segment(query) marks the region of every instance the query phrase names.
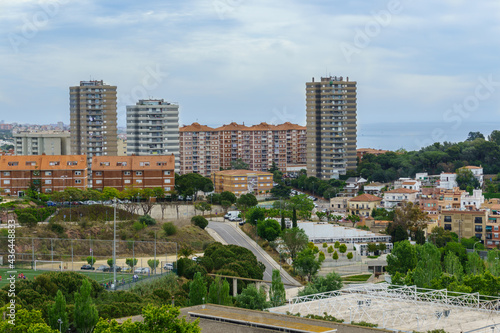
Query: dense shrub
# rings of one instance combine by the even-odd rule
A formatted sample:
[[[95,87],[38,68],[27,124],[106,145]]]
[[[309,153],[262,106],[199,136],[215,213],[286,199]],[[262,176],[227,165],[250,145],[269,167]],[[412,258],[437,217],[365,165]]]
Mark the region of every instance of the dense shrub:
[[[142,223],[138,221],[137,221],[133,223],[133,226],[132,226],[135,231],[139,231],[145,228],[145,224]]]
[[[61,225],[57,223],[49,223],[49,225],[48,225],[50,230],[56,233],[61,234],[64,232],[64,227]]]
[[[168,223],[163,224],[162,227],[163,230],[167,236],[169,236],[174,235],[177,231],[177,229],[175,225],[171,222],[166,222]]]
[[[32,227],[36,226],[36,225],[38,221],[36,217],[32,214],[28,212],[19,212],[21,213],[17,214],[18,220],[21,225],[26,225],[24,226]]]
[[[195,225],[201,228],[201,229],[205,229],[208,224],[208,223],[207,219],[202,216],[194,216],[193,218],[192,216],[191,222]]]
[[[143,223],[148,226],[151,226],[156,224],[156,220],[149,215],[144,215],[139,218],[139,222]]]

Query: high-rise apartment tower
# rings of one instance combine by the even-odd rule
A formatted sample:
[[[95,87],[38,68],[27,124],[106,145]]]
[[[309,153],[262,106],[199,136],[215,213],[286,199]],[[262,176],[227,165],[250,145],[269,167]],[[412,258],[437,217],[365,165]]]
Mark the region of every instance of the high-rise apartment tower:
[[[336,76],[321,77],[319,82],[312,81],[306,83],[306,135],[307,175],[324,179],[337,178],[342,175],[348,170],[356,169],[356,129],[357,109],[356,82]]]
[[[175,158],[175,170],[179,173],[179,105],[175,103],[167,102],[162,99],[150,99],[148,100],[141,100],[135,105],[127,106],[127,155],[135,155],[139,156],[154,155],[169,155],[174,154]]]
[[[95,80],[93,81],[81,81],[79,86],[70,87],[70,109],[71,153],[77,155],[86,154],[89,167],[90,169],[93,156],[117,156],[117,87],[108,85],[100,81]]]

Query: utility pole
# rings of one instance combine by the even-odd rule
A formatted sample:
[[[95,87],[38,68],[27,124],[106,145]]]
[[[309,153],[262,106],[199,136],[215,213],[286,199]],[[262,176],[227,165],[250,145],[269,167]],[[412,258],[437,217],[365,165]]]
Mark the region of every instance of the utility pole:
[[[116,291],[116,263],[117,265],[116,258],[116,204],[117,202],[115,197],[114,199],[114,225],[113,244],[113,270],[114,288]]]

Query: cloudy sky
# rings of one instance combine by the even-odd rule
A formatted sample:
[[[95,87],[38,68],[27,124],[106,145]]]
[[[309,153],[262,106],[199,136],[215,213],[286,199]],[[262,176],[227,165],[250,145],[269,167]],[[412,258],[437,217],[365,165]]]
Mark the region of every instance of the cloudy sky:
[[[1,0],[0,5],[0,56],[2,60],[0,80],[0,118],[6,122],[37,123],[69,122],[69,86],[78,85],[80,80],[98,79],[119,87],[118,117],[120,126],[125,126],[125,106],[145,97],[163,98],[180,104],[181,125],[196,121],[210,125],[219,125],[233,121],[246,124],[291,122],[305,124],[305,82],[325,75],[341,75],[358,82],[358,147],[416,149],[431,142],[464,140],[469,131],[481,131],[487,135],[499,124],[500,106],[500,0],[469,1],[463,0],[366,0],[342,1],[320,0],[186,0],[180,1],[78,0]]]

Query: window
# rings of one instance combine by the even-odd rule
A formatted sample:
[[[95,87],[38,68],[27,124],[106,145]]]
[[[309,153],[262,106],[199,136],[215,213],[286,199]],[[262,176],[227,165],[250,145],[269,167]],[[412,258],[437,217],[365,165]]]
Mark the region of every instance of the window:
[[[124,175],[131,175],[131,172],[130,171],[126,171],[125,170]]]
[[[45,171],[45,176],[51,176],[52,174],[52,172],[50,171]]]
[[[167,183],[171,183],[171,179],[165,179],[164,182]]]
[[[2,175],[6,176],[10,176],[10,172],[7,171],[2,173],[4,174]]]
[[[10,184],[10,180],[4,180],[4,182],[2,183],[6,184]]]
[[[50,161],[49,164],[51,166],[56,166],[60,165],[60,161]]]
[[[102,184],[102,180],[98,179],[100,180],[96,180],[95,183],[98,184]]]
[[[127,179],[125,180],[124,181],[125,184],[130,184],[131,180],[130,182],[130,179]]]
[[[48,188],[46,189],[45,190],[46,193],[51,193],[52,191],[52,189]]]
[[[110,162],[100,162],[100,166],[110,166]]]
[[[444,222],[452,222],[451,216],[445,216],[444,218]]]
[[[18,166],[18,162],[8,162],[8,166]]]
[[[135,174],[137,176],[142,176],[142,171],[136,171]]]
[[[475,217],[475,218],[474,222],[477,223],[482,223],[482,217]]]
[[[157,162],[157,164],[156,162],[157,166],[163,166],[167,165],[167,162]]]
[[[498,226],[494,226],[494,231],[498,231],[499,229],[499,227]]]
[[[452,230],[451,224],[444,224],[444,230]]]
[[[165,191],[171,191],[171,187],[165,187]]]
[[[11,190],[9,189],[4,189],[4,192],[7,193],[11,193]]]
[[[172,173],[169,171],[164,171],[164,175],[169,175]]]
[[[81,184],[82,180],[80,179],[75,179],[75,184]]]
[[[26,161],[26,166],[36,166],[36,162],[34,161]]]
[[[476,225],[475,228],[475,232],[482,232],[483,230],[482,225]]]
[[[75,175],[81,175],[81,171],[75,171]]]
[[[150,162],[146,161],[144,162],[140,162],[139,165],[142,166],[150,166]]]
[[[98,171],[94,173],[96,174],[94,175],[98,176],[102,176],[102,172],[100,171]]]
[[[68,161],[67,164],[69,166],[75,166],[79,163],[76,161]]]
[[[136,182],[137,183],[139,184],[143,182],[142,181],[141,179],[137,179]]]
[[[119,166],[127,166],[127,162],[117,162],[116,165]]]
[[[52,182],[52,180],[48,179],[46,181],[45,179],[45,184],[51,184]]]

